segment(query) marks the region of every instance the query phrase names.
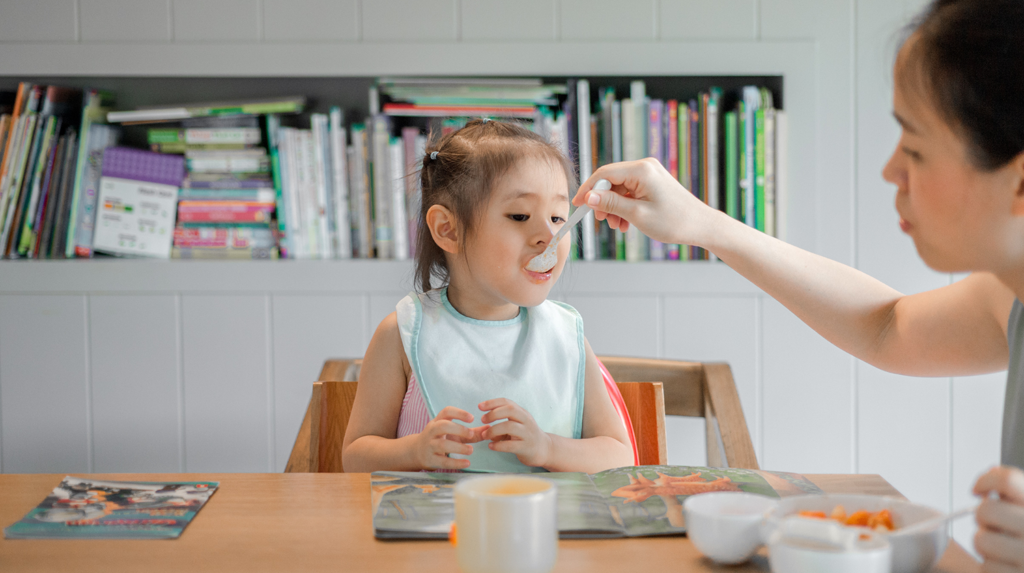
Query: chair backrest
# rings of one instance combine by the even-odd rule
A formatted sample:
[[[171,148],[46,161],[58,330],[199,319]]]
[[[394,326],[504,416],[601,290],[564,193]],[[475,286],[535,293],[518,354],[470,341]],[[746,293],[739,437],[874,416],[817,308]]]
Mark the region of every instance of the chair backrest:
[[[311,402],[309,442],[309,466],[307,472],[343,472],[342,447],[358,384],[353,381],[320,381],[313,384],[313,394]],[[617,384],[627,409],[636,439],[641,465],[662,465],[666,463],[666,450],[663,391],[661,382],[626,382]]]
[[[600,359],[616,380],[662,381],[664,414],[705,418],[708,466],[758,469],[758,464],[730,368],[726,363],[707,363],[621,357],[601,356]],[[312,402],[302,424],[285,472],[312,472],[311,437]],[[357,380],[360,360],[329,359],[325,362],[319,380]],[[632,419],[633,429],[643,425],[640,419]],[[663,424],[660,442],[665,443]],[[659,459],[665,460],[663,452]],[[638,445],[642,438],[638,435]]]
[[[758,464],[731,370],[727,363],[708,363],[625,357],[601,356],[600,360],[616,380],[661,381],[664,385],[665,415],[704,417],[706,426],[707,462],[709,466],[754,469],[758,469]]]

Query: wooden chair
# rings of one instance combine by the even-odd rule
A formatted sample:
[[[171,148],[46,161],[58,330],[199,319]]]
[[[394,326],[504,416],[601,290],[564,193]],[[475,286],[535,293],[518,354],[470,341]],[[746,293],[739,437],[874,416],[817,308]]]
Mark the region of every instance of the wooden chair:
[[[641,385],[618,384],[629,412],[640,452],[641,464],[664,464],[666,459],[665,447],[664,414],[704,417],[707,425],[708,466],[758,469],[757,463],[730,369],[725,363],[704,363],[616,357],[599,357],[616,380],[660,381],[664,384]],[[341,471],[340,447],[355,394],[356,384],[323,384],[324,381],[351,381],[358,378],[359,360],[332,360],[325,361],[318,384],[314,384],[314,393],[286,468],[285,472],[324,471]],[[317,431],[313,433],[313,419],[317,420]]]

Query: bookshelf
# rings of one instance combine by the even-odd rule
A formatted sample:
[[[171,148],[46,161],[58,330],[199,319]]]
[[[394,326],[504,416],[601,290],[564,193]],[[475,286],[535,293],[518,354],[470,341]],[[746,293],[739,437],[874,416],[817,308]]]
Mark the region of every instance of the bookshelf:
[[[93,450],[89,458],[68,452],[39,463],[8,449],[2,471],[55,471],[137,469],[141,471],[278,471],[284,465],[309,394],[309,385],[324,357],[362,355],[377,323],[412,286],[412,262],[367,260],[189,261],[103,259],[62,261],[0,260],[0,316],[9,319],[0,329],[0,354],[7,359],[2,379],[19,381],[3,395],[26,405],[45,401],[41,388],[93,401],[88,414],[72,401],[60,405],[61,429],[73,433],[83,423],[93,428],[81,441]],[[651,97],[688,97],[713,84],[728,89],[750,83],[768,86],[788,115],[790,168],[788,241],[815,251],[819,240],[818,213],[848,208],[841,198],[814,194],[820,102],[813,40],[765,42],[544,42],[459,45],[425,43],[242,45],[7,45],[0,55],[0,88],[9,89],[19,81],[108,88],[117,94],[118,110],[140,105],[278,95],[308,95],[317,113],[339,104],[355,122],[366,109],[371,79],[382,76],[505,76],[589,79],[593,95],[601,85],[616,84],[623,98],[629,79],[645,79]],[[721,262],[658,262],[572,261],[552,295],[582,309],[591,343],[599,353],[673,357],[680,326],[728,338],[740,357],[731,359],[753,432],[758,431],[760,368],[757,347],[764,294]],[[105,417],[135,405],[144,396],[162,397],[151,415],[160,420],[136,435],[113,429]],[[39,368],[55,335],[81,356]],[[178,456],[148,458],[131,450],[143,441],[176,449]],[[8,431],[40,432],[36,420],[7,417],[4,440],[13,439]],[[125,140],[138,143],[143,129],[132,127]],[[226,394],[246,397],[237,404],[222,401]],[[219,419],[231,416],[231,430]],[[128,396],[113,391],[132,388]],[[705,313],[694,318],[691,307]]]

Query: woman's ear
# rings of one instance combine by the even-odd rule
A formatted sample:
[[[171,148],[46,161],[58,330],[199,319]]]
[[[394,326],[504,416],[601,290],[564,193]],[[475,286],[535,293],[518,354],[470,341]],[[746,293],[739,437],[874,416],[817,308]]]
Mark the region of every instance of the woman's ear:
[[[459,251],[459,230],[458,222],[453,213],[445,207],[436,203],[429,208],[425,218],[427,226],[435,243],[444,251],[451,254],[457,254]]]
[[[1016,190],[1012,201],[1011,212],[1014,217],[1024,217],[1024,151],[1011,160],[1010,165],[1012,175],[1016,184]]]

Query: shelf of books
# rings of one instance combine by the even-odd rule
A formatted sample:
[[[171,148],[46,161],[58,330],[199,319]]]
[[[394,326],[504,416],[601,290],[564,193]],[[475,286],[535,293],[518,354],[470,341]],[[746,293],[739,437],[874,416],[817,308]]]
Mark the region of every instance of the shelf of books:
[[[259,78],[0,78],[0,256],[7,267],[11,260],[84,259],[91,263],[136,264],[138,259],[259,259],[403,261],[413,259],[419,209],[417,173],[429,133],[453,131],[475,116],[518,122],[549,139],[575,161],[581,180],[606,163],[654,156],[691,192],[711,206],[776,237],[785,234],[787,119],[783,104],[783,76],[523,77]],[[628,264],[695,265],[710,258],[700,249],[649,240],[634,229],[621,233],[589,217],[574,234],[572,257],[582,262],[617,261]],[[196,101],[182,100],[182,82]]]

